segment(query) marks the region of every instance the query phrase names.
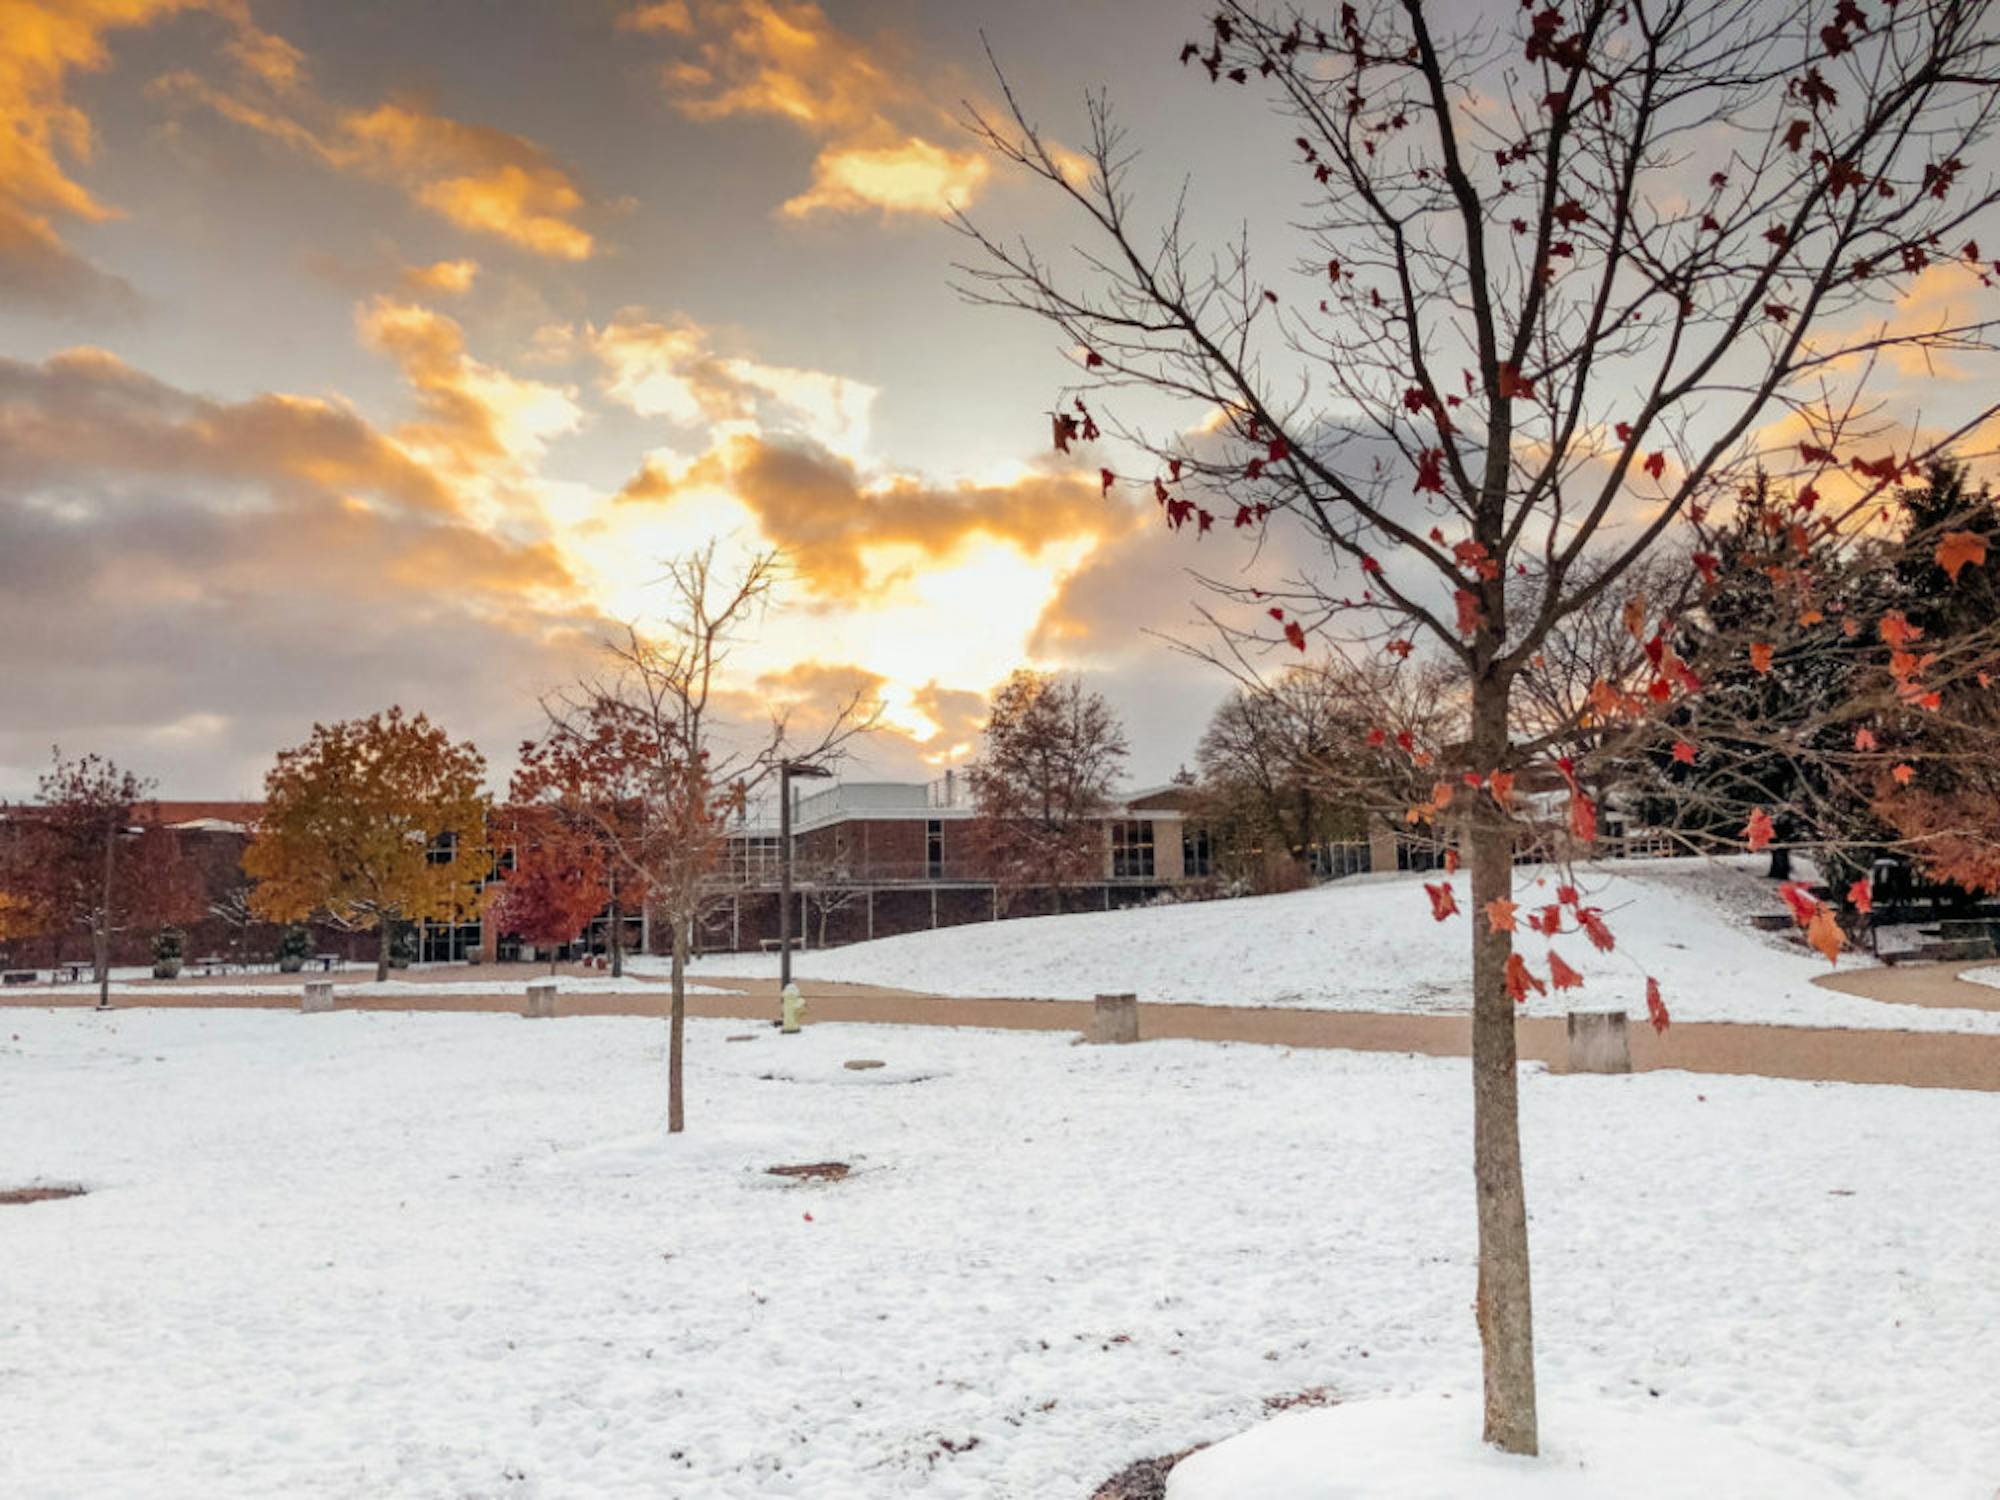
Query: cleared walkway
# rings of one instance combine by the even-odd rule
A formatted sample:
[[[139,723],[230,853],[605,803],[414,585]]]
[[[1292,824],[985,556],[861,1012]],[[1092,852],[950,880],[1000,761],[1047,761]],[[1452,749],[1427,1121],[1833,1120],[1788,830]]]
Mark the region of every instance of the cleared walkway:
[[[1632,1032],[1633,1065],[1638,1072],[1665,1069],[1815,1081],[2000,1091],[2000,1035],[1812,1028],[1724,1023],[1680,1023],[1662,1036],[1635,1022]],[[1142,1003],[1143,1037],[1454,1056],[1469,1054],[1469,1017]],[[812,1021],[1080,1032],[1090,1009],[1089,1002],[1012,999],[958,999],[863,986],[801,980]],[[528,973],[515,968],[507,988],[479,994],[371,994],[365,976],[343,975],[337,982],[338,1005],[343,1009],[519,1012]],[[117,1002],[125,1006],[296,1008],[297,980],[289,977],[228,996],[177,991],[170,985],[138,987]],[[769,980],[735,980],[704,974],[698,983],[731,992],[689,995],[690,1015],[766,1022],[777,1013],[776,984]],[[558,1014],[665,1016],[668,1002],[664,992],[562,994]],[[1522,1018],[1518,1027],[1521,1055],[1561,1070],[1566,1056],[1565,1025],[1559,1018]],[[94,1004],[94,992],[45,992],[17,997],[0,993],[0,1005],[78,1007]],[[1842,977],[1857,980],[1912,970],[1869,970]]]

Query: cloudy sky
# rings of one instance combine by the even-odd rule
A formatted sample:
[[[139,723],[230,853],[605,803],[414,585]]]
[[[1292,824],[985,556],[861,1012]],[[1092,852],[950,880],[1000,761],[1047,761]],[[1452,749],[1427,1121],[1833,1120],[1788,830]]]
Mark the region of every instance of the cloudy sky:
[[[1084,91],[1109,86],[1171,188],[1186,169],[1246,193],[1242,122],[1174,62],[1196,8],[1165,0],[827,0],[576,0],[556,5],[460,0],[8,0],[0,72],[0,676],[0,794],[27,790],[53,745],[112,753],[182,797],[253,793],[273,751],[325,720],[402,702],[475,739],[503,771],[543,692],[589,669],[600,634],[653,608],[659,560],[710,537],[784,548],[793,568],[778,608],[734,663],[745,694],[808,697],[878,682],[889,715],[855,774],[929,775],[968,756],[985,690],[1020,662],[1085,670],[1127,718],[1137,780],[1161,779],[1186,758],[1222,683],[1146,634],[1189,618],[1187,566],[1231,566],[1188,545],[1048,447],[1048,407],[1068,368],[1046,329],[958,298],[951,267],[967,248],[940,220],[949,200],[995,228],[1061,240],[1059,205],[977,151],[962,114],[993,99],[987,44],[1057,137],[1081,135]]]

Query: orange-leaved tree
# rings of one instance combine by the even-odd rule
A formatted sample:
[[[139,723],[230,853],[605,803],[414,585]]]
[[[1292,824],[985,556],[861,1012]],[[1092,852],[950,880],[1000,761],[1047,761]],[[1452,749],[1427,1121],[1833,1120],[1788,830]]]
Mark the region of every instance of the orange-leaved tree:
[[[1989,7],[1977,0],[1910,0],[1892,7],[1552,0],[1458,24],[1422,0],[1364,0],[1315,19],[1297,7],[1222,0],[1179,56],[1186,70],[1283,117],[1267,138],[1298,184],[1258,219],[1289,239],[1277,256],[1261,256],[1249,230],[1204,246],[1188,191],[1145,211],[1139,158],[1094,98],[1087,163],[1043,137],[1009,90],[1010,117],[974,120],[991,149],[1069,205],[1086,241],[1058,257],[960,218],[975,249],[964,290],[1051,324],[1076,372],[1050,416],[1058,450],[1087,450],[1106,494],[1140,497],[1193,547],[1241,535],[1297,570],[1217,589],[1218,658],[1250,673],[1260,652],[1306,651],[1312,635],[1358,659],[1449,663],[1460,685],[1456,732],[1435,744],[1377,722],[1368,744],[1417,791],[1405,815],[1455,826],[1470,880],[1433,883],[1435,916],[1470,912],[1475,1191],[1486,1440],[1516,1454],[1538,1448],[1528,1234],[1519,1137],[1514,1006],[1530,989],[1567,981],[1549,938],[1611,939],[1603,918],[1571,899],[1516,923],[1513,864],[1538,783],[1554,789],[1572,847],[1589,848],[1598,828],[1592,769],[1564,750],[1574,725],[1519,731],[1520,685],[1564,625],[1614,594],[1631,647],[1577,711],[1605,724],[1669,713],[1704,685],[1674,644],[1720,572],[1710,514],[1766,471],[1768,512],[1752,524],[1780,544],[1763,577],[1800,622],[1830,614],[1813,587],[1824,538],[1862,535],[1882,493],[1992,415],[1991,387],[1967,387],[1948,420],[1893,425],[1870,381],[1946,350],[1956,362],[1993,350],[1997,323],[1980,301],[1994,278],[1990,154],[2000,70]],[[1887,712],[1926,711],[1925,652],[1895,620],[1856,620]],[[1671,596],[1642,599],[1632,585],[1644,563],[1666,553],[1682,558]],[[1936,317],[1897,308],[1919,280],[1961,293]],[[1770,810],[1754,810],[1739,835],[1753,846],[1770,839]],[[1781,641],[1750,642],[1753,671],[1782,658]]]
[[[288,924],[317,916],[345,928],[378,932],[377,981],[387,980],[395,928],[406,921],[462,921],[478,914],[489,868],[484,760],[470,742],[457,742],[421,713],[411,717],[396,706],[365,718],[315,726],[307,743],[281,752],[265,780],[265,802],[255,835],[242,860],[253,881],[252,908],[264,920]]]

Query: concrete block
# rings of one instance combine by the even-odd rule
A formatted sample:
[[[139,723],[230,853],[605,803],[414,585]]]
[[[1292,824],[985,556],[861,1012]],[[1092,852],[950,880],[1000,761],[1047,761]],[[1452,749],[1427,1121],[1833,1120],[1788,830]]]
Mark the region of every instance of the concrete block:
[[[1095,997],[1092,1018],[1086,1040],[1094,1044],[1120,1044],[1136,1042],[1140,1039],[1137,996],[1129,994],[1100,994]]]
[[[1568,1050],[1568,1071],[1574,1073],[1625,1074],[1632,1072],[1626,1013],[1622,1012],[1572,1012],[1568,1016],[1567,1030]]]
[[[528,984],[526,994],[526,1008],[523,1014],[528,1018],[554,1018],[557,986],[551,981]]]
[[[302,1013],[327,1013],[335,1010],[334,989],[332,981],[308,981],[304,983],[300,1008]]]

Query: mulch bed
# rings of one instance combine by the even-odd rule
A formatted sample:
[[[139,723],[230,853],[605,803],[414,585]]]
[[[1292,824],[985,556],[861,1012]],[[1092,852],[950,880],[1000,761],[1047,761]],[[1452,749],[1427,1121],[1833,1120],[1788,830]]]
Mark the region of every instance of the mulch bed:
[[[849,1164],[837,1160],[815,1163],[788,1165],[778,1165],[767,1168],[767,1174],[799,1180],[838,1181],[846,1177],[851,1170]]]
[[[1140,1460],[1113,1475],[1092,1492],[1088,1500],[1164,1500],[1169,1474],[1179,1462],[1207,1445],[1197,1445],[1171,1454]],[[1318,1386],[1297,1392],[1264,1398],[1265,1412],[1274,1414],[1295,1409],[1336,1405],[1339,1399],[1330,1387]]]
[[[88,1190],[79,1186],[41,1186],[0,1190],[0,1206],[24,1204],[77,1197],[85,1194]]]

